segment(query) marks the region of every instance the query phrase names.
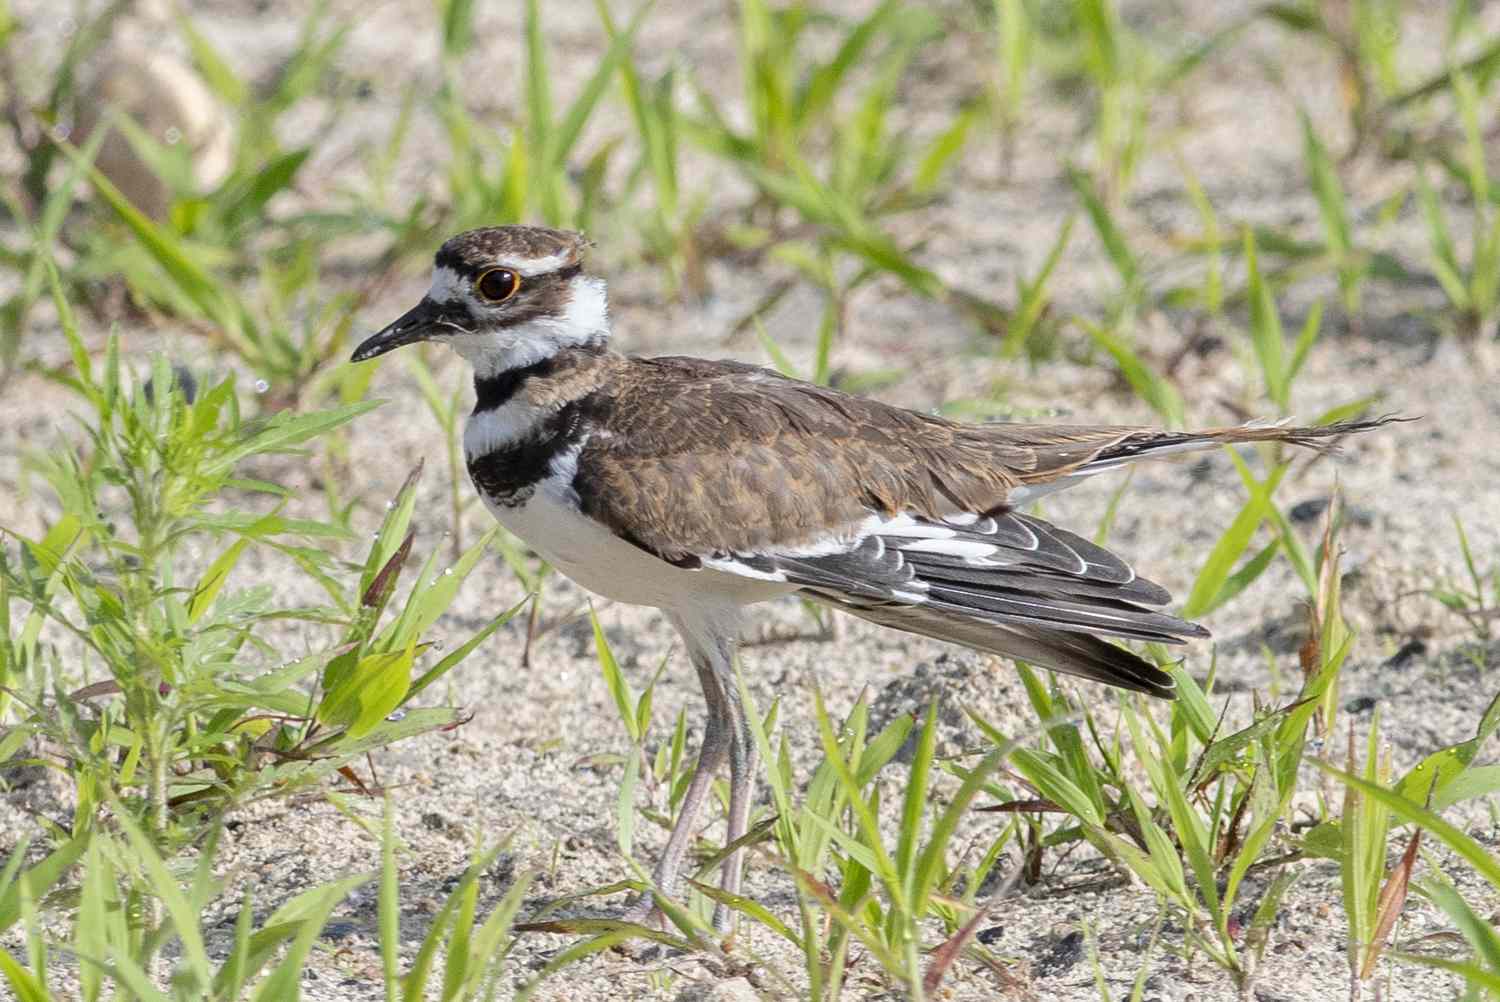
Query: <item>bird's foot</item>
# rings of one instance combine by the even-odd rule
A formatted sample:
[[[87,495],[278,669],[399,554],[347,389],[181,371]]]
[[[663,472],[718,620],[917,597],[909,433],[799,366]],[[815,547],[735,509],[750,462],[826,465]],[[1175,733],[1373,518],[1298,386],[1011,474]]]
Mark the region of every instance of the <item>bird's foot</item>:
[[[621,921],[656,929],[667,930],[667,921],[665,914],[657,904],[654,895],[649,891],[645,891],[628,903],[619,917]]]

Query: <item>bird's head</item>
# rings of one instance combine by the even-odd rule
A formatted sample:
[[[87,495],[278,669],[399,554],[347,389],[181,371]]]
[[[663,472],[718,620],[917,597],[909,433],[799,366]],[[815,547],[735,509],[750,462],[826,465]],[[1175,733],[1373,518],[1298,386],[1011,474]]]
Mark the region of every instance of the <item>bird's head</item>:
[[[605,282],[582,271],[582,255],[589,243],[581,234],[538,227],[513,225],[472,230],[447,239],[435,256],[431,288],[415,307],[358,346],[351,359],[362,362],[401,346],[421,341],[443,341],[471,362],[480,377],[537,363],[568,347],[602,343],[609,333]]]

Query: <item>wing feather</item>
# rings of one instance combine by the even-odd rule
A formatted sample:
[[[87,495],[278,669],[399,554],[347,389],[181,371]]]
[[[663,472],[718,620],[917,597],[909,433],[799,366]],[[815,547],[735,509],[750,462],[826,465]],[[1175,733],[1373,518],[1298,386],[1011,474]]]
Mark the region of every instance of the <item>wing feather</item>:
[[[811,597],[883,625],[1032,661],[1042,666],[1160,695],[1171,688],[1167,676],[1133,653],[1100,640],[1096,635],[1175,644],[1207,634],[1201,627],[1157,610],[1170,599],[1164,588],[1136,575],[1127,563],[1100,546],[1031,516],[1009,512],[968,519],[927,520],[905,515],[890,519],[869,518],[847,544],[835,537],[803,550],[712,557],[709,565],[734,572],[738,567],[797,585]]]

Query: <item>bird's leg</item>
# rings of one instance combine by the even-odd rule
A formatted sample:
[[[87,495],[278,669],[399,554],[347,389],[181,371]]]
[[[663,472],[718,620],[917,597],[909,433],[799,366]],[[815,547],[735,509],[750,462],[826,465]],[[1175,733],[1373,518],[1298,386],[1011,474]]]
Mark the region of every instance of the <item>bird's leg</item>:
[[[653,887],[662,894],[669,895],[674,892],[681,864],[693,839],[697,816],[713,782],[714,776],[731,750],[733,725],[720,682],[708,661],[694,656],[694,661],[708,708],[703,740],[694,774],[684,795],[676,822],[652,876]],[[653,895],[648,891],[627,909],[626,920],[644,923],[657,916]]]
[[[730,802],[725,844],[732,844],[746,834],[753,799],[757,756],[753,737],[737,687],[732,676],[723,680],[730,727]],[[730,854],[723,863],[721,886],[726,893],[740,895],[745,850],[742,846]],[[734,914],[727,905],[720,903],[715,908],[714,925],[721,932],[730,932],[734,922]],[[732,672],[732,655],[728,660]]]

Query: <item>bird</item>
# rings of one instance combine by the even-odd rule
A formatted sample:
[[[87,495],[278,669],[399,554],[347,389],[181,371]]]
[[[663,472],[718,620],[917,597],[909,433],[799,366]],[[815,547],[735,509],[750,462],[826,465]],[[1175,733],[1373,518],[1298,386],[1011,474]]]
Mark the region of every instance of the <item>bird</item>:
[[[1162,611],[1171,595],[1111,551],[1025,511],[1037,498],[1130,463],[1237,443],[1276,442],[1312,447],[1384,424],[1385,418],[1312,427],[1260,423],[1192,432],[1125,426],[956,421],[863,398],[738,361],[679,356],[635,357],[613,351],[606,282],[583,266],[590,242],[579,233],[534,226],[507,225],[470,230],[447,239],[435,254],[430,287],[417,305],[360,344],[351,357],[356,363],[417,342],[444,342],[472,366],[476,402],[462,434],[468,473],[493,518],[579,586],[606,599],[658,608],[678,631],[703,691],[707,713],[695,770],[647,890],[626,911],[627,918],[661,918],[655,895],[672,896],[710,784],[727,759],[730,774],[726,845],[747,834],[758,757],[735,674],[737,646],[750,605],[794,593],[871,622],[1156,697],[1172,697],[1173,678],[1153,662],[1102,637],[1176,644],[1209,636],[1207,629]],[[741,893],[744,847],[723,859],[719,885],[731,896]],[[732,912],[720,902],[712,919],[717,930],[731,929]]]

